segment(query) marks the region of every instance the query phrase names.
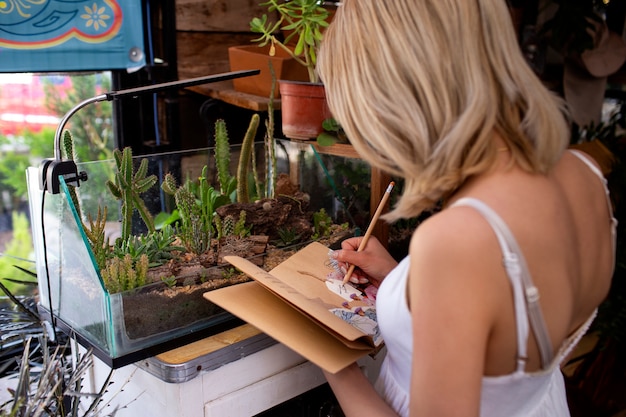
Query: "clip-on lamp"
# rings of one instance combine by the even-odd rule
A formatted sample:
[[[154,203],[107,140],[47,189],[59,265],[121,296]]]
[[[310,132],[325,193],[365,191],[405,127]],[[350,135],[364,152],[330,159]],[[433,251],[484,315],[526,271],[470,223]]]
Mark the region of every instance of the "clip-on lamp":
[[[144,94],[157,92],[175,88],[182,88],[197,85],[217,82],[259,74],[261,70],[245,70],[175,81],[105,93],[85,100],[78,104],[65,114],[56,130],[54,140],[54,159],[43,159],[39,171],[40,189],[55,194],[60,193],[60,185],[59,176],[63,176],[66,183],[79,186],[81,181],[87,181],[87,172],[78,173],[76,163],[72,160],[63,160],[61,152],[61,139],[64,127],[70,117],[86,105],[97,102],[118,100],[129,96],[134,97]]]

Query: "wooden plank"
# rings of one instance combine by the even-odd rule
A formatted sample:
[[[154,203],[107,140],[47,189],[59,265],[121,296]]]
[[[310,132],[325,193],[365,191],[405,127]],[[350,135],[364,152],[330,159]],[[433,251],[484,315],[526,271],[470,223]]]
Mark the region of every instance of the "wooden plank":
[[[184,79],[226,72],[230,70],[228,55],[228,48],[231,46],[252,44],[253,34],[215,33],[205,32],[191,32],[177,31],[177,54],[179,79]]]
[[[250,32],[249,23],[253,17],[259,17],[265,14],[269,14],[266,7],[259,5],[259,0],[176,0],[176,22],[177,30],[186,31],[237,32]]]
[[[241,341],[262,333],[255,327],[249,324],[245,324],[240,326],[178,348],[168,351],[156,356],[160,360],[165,363],[174,364],[182,364],[197,358],[219,350]]]

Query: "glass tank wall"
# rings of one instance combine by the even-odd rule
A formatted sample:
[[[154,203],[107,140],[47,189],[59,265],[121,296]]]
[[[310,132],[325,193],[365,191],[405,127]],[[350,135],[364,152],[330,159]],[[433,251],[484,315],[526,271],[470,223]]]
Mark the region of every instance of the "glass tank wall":
[[[148,355],[154,355],[162,347],[170,348],[239,324],[239,320],[203,298],[202,293],[221,286],[232,285],[248,278],[236,278],[228,269],[200,260],[186,270],[179,268],[173,277],[173,264],[181,259],[167,259],[158,267],[164,270],[154,283],[116,292],[112,291],[98,265],[98,254],[94,252],[87,235],[98,222],[98,211],[102,216],[105,206],[108,212],[106,219],[102,219],[105,235],[112,246],[121,235],[121,202],[115,198],[106,185],[107,180],[114,182],[117,168],[114,160],[78,163],[78,171],[87,172],[88,180],[75,189],[61,181],[61,191],[58,195],[40,191],[39,169],[33,166],[27,170],[28,187],[41,307],[44,313],[64,331],[76,335],[80,342],[94,349],[95,354],[112,366],[119,366]],[[369,167],[359,160],[317,154],[310,145],[279,140],[276,147],[277,172],[287,174],[293,183],[310,197],[308,211],[316,212],[323,208],[337,222],[364,227],[357,219],[367,221],[369,205]],[[206,165],[206,178],[215,190],[220,190],[215,161],[215,148],[135,157],[133,165],[137,169],[140,160],[148,160],[147,176],[154,174],[158,179],[157,183],[140,196],[160,229],[177,207],[175,197],[164,192],[160,186],[165,174],[172,172],[181,186],[185,181],[197,181]],[[130,233],[134,242],[129,250],[136,255],[149,243],[141,239],[149,234],[147,227],[135,210]],[[264,144],[257,144],[255,149],[256,175],[265,178]],[[230,172],[235,175],[239,158],[239,145],[230,148]],[[180,257],[186,256],[184,250],[170,252]],[[180,240],[169,242],[170,246],[181,245]]]

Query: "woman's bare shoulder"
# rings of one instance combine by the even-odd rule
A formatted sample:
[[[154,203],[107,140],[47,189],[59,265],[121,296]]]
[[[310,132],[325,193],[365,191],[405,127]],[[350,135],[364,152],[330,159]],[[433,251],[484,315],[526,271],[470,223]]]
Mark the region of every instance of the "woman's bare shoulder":
[[[416,230],[411,241],[409,252],[412,260],[412,264],[417,263],[420,269],[432,269],[444,274],[444,269],[453,268],[452,273],[467,271],[467,267],[480,274],[486,264],[479,259],[492,258],[499,262],[500,258],[500,250],[491,227],[477,211],[470,207],[454,207],[440,212],[423,222]]]

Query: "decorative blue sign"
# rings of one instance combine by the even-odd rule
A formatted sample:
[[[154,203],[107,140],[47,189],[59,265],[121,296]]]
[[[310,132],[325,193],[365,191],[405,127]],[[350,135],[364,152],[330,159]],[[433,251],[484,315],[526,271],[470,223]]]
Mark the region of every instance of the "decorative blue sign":
[[[141,1],[137,0],[0,0],[0,72],[34,72],[130,69],[142,67],[145,63]]]

